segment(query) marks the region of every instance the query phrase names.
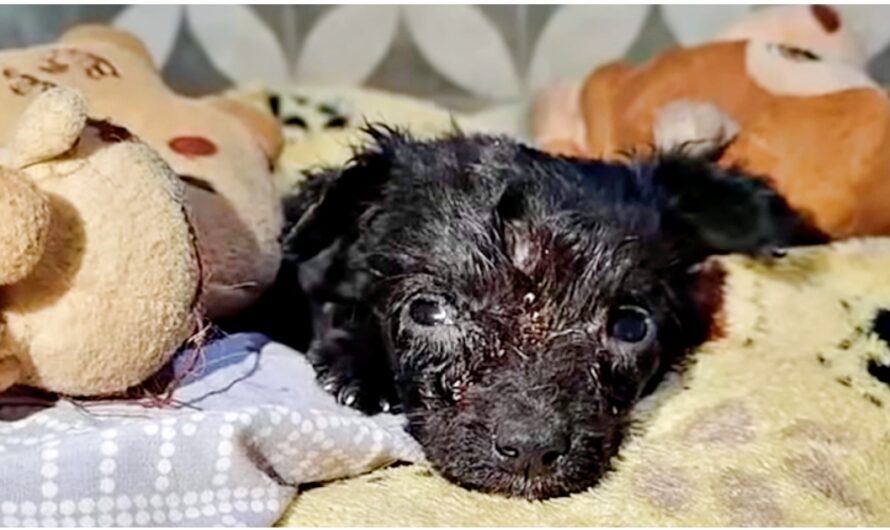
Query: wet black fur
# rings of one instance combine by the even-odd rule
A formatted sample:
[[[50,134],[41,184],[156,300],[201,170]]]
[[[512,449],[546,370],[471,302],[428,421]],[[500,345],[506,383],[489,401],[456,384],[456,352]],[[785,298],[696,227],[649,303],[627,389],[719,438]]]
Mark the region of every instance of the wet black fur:
[[[617,450],[630,409],[689,348],[704,339],[705,326],[692,301],[693,267],[710,255],[731,252],[767,253],[779,247],[818,240],[774,191],[760,181],[695,160],[668,155],[618,165],[550,156],[501,137],[458,135],[425,143],[385,129],[371,128],[373,143],[344,168],[320,174],[299,194],[286,199],[285,259],[278,287],[272,291],[288,323],[273,332],[300,348],[304,339],[321,383],[345,401],[371,414],[386,406],[401,407],[409,419],[408,431],[422,444],[429,460],[445,476],[469,488],[539,499],[585,489],[596,482]],[[560,449],[543,474],[513,467],[494,446],[497,433],[506,428],[559,444]],[[607,325],[617,308],[629,304],[647,309],[658,331],[655,339],[640,352],[610,338]],[[410,303],[419,295],[444,300],[452,312],[449,325],[433,329],[416,327],[406,313]],[[300,333],[297,308],[303,301],[313,324],[312,332]]]

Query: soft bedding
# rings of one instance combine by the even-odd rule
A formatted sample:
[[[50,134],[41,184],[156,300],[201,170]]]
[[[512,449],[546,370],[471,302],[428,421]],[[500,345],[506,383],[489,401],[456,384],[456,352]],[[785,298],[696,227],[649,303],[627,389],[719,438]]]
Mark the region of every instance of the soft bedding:
[[[52,402],[21,392],[0,397],[0,523],[4,527],[27,526],[271,526],[281,515],[301,485],[355,475],[397,460],[416,461],[423,457],[418,447],[402,430],[402,418],[392,415],[366,417],[339,405],[315,384],[314,373],[302,355],[256,334],[233,335],[203,347],[198,358],[193,351],[182,352],[173,368],[180,380],[169,399],[91,402],[63,400]]]

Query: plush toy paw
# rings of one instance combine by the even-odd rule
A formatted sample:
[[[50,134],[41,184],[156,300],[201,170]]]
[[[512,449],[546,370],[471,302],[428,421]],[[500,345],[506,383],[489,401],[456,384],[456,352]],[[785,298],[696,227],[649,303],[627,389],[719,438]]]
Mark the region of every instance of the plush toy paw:
[[[0,167],[0,245],[0,285],[8,285],[22,279],[32,271],[44,253],[50,221],[49,205],[46,196],[35,187],[21,171]]]
[[[83,97],[77,90],[57,87],[49,89],[36,98],[33,104],[28,107],[19,119],[18,124],[9,146],[9,152],[15,155],[10,162],[17,167],[22,167],[59,156],[72,148],[79,138],[87,120],[86,104]]]
[[[660,152],[678,152],[688,156],[706,158],[711,158],[732,141],[739,132],[739,125],[712,103],[686,100],[680,100],[668,104],[658,112],[653,128],[653,134],[656,147]]]

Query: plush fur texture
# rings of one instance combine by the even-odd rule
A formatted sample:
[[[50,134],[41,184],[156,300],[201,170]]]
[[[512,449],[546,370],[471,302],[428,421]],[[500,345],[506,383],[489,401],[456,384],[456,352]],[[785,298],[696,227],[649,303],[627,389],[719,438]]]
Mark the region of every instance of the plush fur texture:
[[[472,489],[538,499],[585,489],[605,473],[626,429],[626,421],[637,400],[691,347],[704,339],[707,324],[693,302],[694,266],[710,255],[738,251],[759,253],[814,237],[783,200],[762,182],[694,160],[670,155],[624,163],[589,162],[550,156],[501,137],[456,135],[436,141],[417,141],[389,130],[370,129],[374,142],[343,169],[321,174],[286,202],[287,230],[283,273],[300,287],[288,293],[292,303],[304,295],[314,324],[308,354],[324,387],[368,414],[401,406],[409,416],[408,431],[421,442],[430,461],[446,477]]]

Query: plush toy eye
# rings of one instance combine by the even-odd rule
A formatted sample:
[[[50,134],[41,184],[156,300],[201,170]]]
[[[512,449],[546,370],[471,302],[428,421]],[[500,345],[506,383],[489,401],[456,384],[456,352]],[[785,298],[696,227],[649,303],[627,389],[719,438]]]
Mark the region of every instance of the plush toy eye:
[[[640,307],[634,306],[621,306],[610,315],[608,327],[609,334],[612,338],[625,343],[632,344],[638,344],[648,341],[654,334],[654,324],[648,312]]]
[[[439,326],[448,324],[452,322],[451,312],[449,307],[444,299],[433,297],[420,297],[411,302],[408,310],[410,318],[415,323],[422,326]]]

